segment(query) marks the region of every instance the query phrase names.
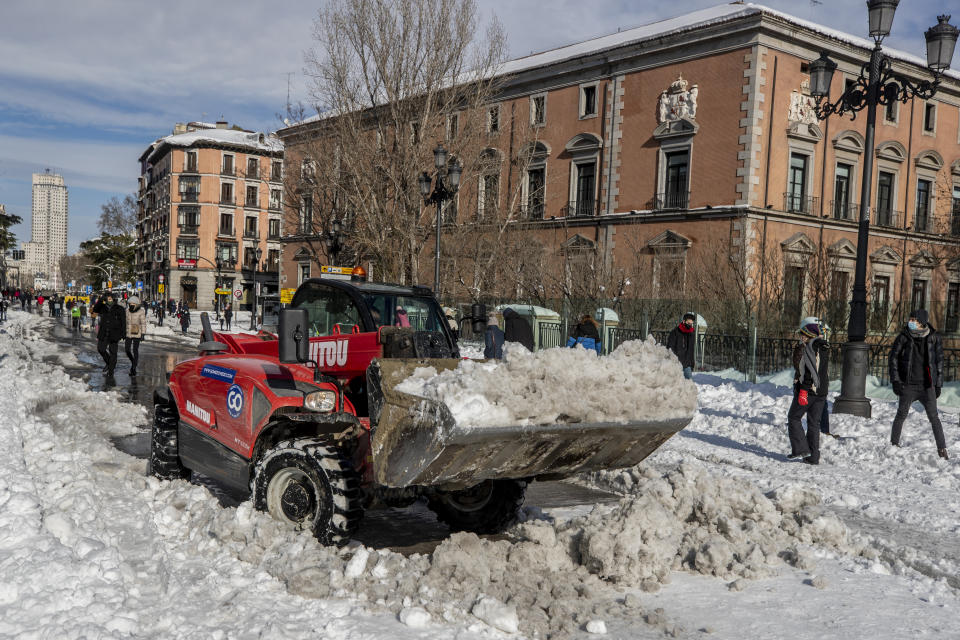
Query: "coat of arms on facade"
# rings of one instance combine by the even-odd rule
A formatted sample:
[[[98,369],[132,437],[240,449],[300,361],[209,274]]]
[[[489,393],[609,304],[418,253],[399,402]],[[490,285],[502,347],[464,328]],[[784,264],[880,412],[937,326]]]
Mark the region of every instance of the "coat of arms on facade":
[[[815,111],[816,101],[810,94],[808,80],[802,80],[799,92],[794,90],[791,94],[788,120],[792,122],[798,122],[802,124],[816,124],[818,121]]]
[[[697,108],[698,84],[687,90],[688,82],[680,75],[676,81],[671,84],[669,89],[662,92],[659,98],[658,113],[658,123],[680,120],[681,118],[695,119]]]

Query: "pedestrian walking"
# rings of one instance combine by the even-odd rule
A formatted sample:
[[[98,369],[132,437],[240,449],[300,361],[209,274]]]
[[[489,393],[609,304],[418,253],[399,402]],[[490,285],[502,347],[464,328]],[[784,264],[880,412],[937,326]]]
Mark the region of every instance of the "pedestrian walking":
[[[587,314],[582,316],[581,320],[574,328],[573,334],[569,337],[566,346],[571,348],[580,345],[586,349],[595,351],[599,355],[601,352],[601,345],[598,327],[596,322],[591,315]]]
[[[232,303],[227,303],[224,309],[223,313],[223,317],[225,321],[226,327],[226,331],[231,331],[231,325],[233,314]]]
[[[671,330],[666,343],[667,348],[676,355],[683,368],[683,374],[685,378],[692,379],[692,371],[695,364],[695,352],[696,340],[695,329],[696,315],[688,312],[683,315],[679,324]]]
[[[943,381],[943,349],[941,336],[929,322],[929,313],[924,309],[918,309],[911,312],[908,323],[894,341],[889,356],[889,374],[894,392],[900,399],[891,434],[891,443],[899,448],[903,424],[913,402],[920,402],[925,410],[933,431],[938,454],[941,458],[949,459],[942,424],[938,415],[937,400],[941,392]]]
[[[525,348],[532,352],[534,349],[534,341],[532,329],[528,321],[511,308],[507,307],[503,312],[504,324],[504,342],[514,342],[522,344]]]
[[[87,304],[81,301],[79,306],[80,318],[80,330],[81,334],[87,327],[88,323],[88,308]]]
[[[805,318],[801,323],[799,330],[799,341],[793,351],[793,362],[795,370],[794,387],[794,396],[788,414],[788,431],[791,447],[790,459],[802,458],[808,464],[820,464],[820,436],[819,423],[829,387],[829,345],[822,337],[820,323],[814,318]],[[806,435],[801,420],[805,415],[807,420]]]
[[[185,336],[187,334],[187,330],[191,323],[191,319],[189,309],[184,309],[180,312],[179,317],[182,332]]]
[[[129,298],[126,314],[126,336],[124,340],[124,344],[125,352],[131,364],[129,372],[131,376],[136,375],[139,356],[139,347],[146,333],[146,314],[144,309],[140,305],[140,301],[138,296],[134,295]]]
[[[504,333],[499,326],[496,314],[491,313],[488,317],[487,324],[484,334],[484,343],[485,341],[484,356],[487,359],[502,359],[503,355],[502,351],[505,339]]]
[[[72,305],[70,311],[71,318],[71,322],[73,330],[79,332],[80,328],[81,313],[79,305]]]
[[[107,292],[97,303],[93,310],[99,320],[98,341],[98,351],[105,361],[104,370],[108,376],[112,376],[116,365],[119,341],[125,337],[126,321],[126,315],[124,309],[117,304],[112,292]]]
[[[5,295],[0,302],[0,321],[7,321],[7,312],[9,304],[9,300]]]

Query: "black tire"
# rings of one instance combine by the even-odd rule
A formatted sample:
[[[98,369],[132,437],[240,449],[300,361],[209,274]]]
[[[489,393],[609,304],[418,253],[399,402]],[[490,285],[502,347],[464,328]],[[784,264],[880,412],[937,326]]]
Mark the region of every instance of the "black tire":
[[[253,484],[254,504],[257,509],[268,513],[273,517],[298,529],[309,529],[322,544],[344,546],[358,529],[363,512],[359,478],[350,462],[336,446],[324,440],[310,437],[286,440],[279,443],[265,454],[256,465]]]
[[[178,445],[178,412],[174,405],[161,401],[154,404],[154,418],[151,437],[151,445],[150,456],[148,460],[148,473],[164,480],[189,479],[191,474],[189,470],[185,468],[179,458]]]
[[[470,488],[451,492],[441,491],[433,492],[428,501],[428,506],[437,516],[438,520],[448,525],[452,531],[467,531],[479,534],[492,534],[499,533],[516,522],[519,509],[523,502],[526,486],[526,481],[504,479],[502,480],[487,480]]]

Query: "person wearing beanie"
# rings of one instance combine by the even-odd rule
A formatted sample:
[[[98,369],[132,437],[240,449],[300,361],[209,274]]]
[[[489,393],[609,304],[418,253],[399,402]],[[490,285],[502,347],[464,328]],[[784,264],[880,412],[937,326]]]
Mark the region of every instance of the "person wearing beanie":
[[[684,314],[678,326],[671,330],[666,343],[667,348],[677,356],[683,368],[684,377],[692,380],[692,370],[695,363],[695,326],[696,318],[694,314],[689,312]]]
[[[943,348],[941,336],[929,323],[929,315],[926,309],[917,309],[911,312],[908,323],[894,341],[889,357],[889,376],[895,393],[899,398],[898,409],[892,426],[891,443],[899,448],[903,424],[913,402],[920,402],[924,408],[932,427],[939,457],[948,459],[942,424],[938,416],[937,400],[941,392],[943,381]]]
[[[798,330],[799,340],[793,351],[793,362],[795,370],[793,400],[787,414],[788,432],[791,448],[788,459],[802,458],[806,463],[815,465],[820,463],[820,422],[826,400],[829,384],[829,345],[822,335],[821,324],[817,318],[808,317],[802,321]],[[802,421],[805,415],[807,427],[805,434]]]
[[[124,340],[124,344],[125,352],[131,364],[129,372],[131,376],[136,375],[136,371],[139,358],[139,348],[146,331],[146,318],[145,311],[140,305],[140,301],[138,296],[134,295],[128,299],[128,306],[126,314],[126,336]]]

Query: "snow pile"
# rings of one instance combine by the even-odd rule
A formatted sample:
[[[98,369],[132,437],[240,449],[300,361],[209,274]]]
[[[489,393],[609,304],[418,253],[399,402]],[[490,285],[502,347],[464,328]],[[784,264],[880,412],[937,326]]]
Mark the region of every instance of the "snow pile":
[[[697,389],[692,382],[683,378],[680,363],[666,348],[656,343],[651,337],[644,341],[627,341],[608,356],[597,356],[594,352],[580,348],[554,348],[532,353],[516,343],[507,343],[504,362],[483,362],[464,361],[455,369],[438,372],[432,367],[417,368],[412,375],[397,386],[396,390],[445,403],[460,426],[479,427],[549,424],[559,422],[626,422],[638,419],[687,419],[696,411]]]

